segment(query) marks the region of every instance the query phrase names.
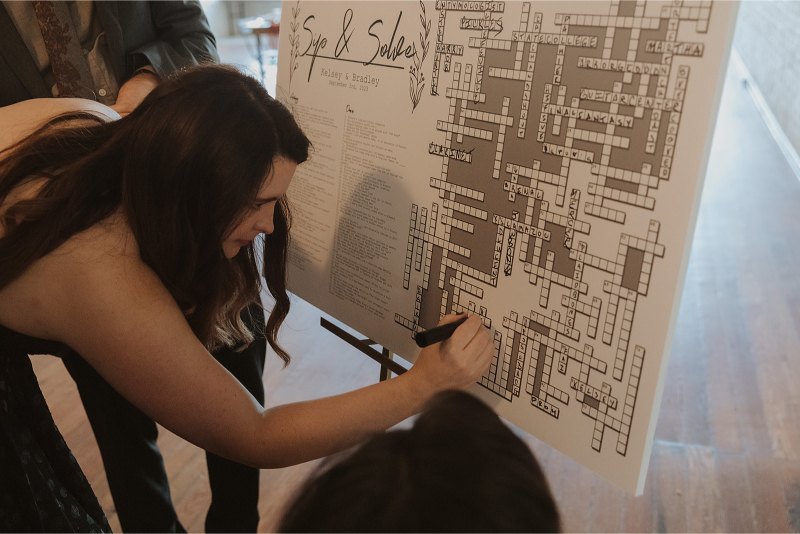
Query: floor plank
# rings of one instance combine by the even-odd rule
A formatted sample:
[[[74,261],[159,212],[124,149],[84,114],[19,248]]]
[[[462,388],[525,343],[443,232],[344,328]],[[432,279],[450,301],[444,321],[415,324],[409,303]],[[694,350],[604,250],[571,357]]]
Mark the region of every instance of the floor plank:
[[[720,492],[720,503],[724,513],[722,530],[726,532],[758,532],[756,526],[753,494],[748,472],[746,457],[740,454],[732,454],[720,453],[717,459],[717,473]]]
[[[756,532],[788,532],[790,528],[788,515],[779,470],[779,461],[772,457],[750,456],[748,460],[748,469],[754,503]]]
[[[686,496],[687,492],[687,459],[685,455],[685,448],[676,443],[656,442],[653,447],[658,451],[658,468],[655,473],[656,499],[656,506],[658,517],[658,530],[669,532],[688,532],[685,513],[687,506]]]
[[[686,527],[688,532],[707,532],[722,531],[723,518],[720,501],[720,493],[716,473],[715,452],[711,447],[689,446],[686,448],[687,460],[687,490],[686,497],[688,505],[686,512]]]

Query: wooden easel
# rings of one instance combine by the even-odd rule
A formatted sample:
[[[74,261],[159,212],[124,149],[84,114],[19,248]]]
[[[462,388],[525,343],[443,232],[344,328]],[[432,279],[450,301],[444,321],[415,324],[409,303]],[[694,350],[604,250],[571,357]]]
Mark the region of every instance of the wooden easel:
[[[321,326],[362,352],[377,362],[381,365],[380,377],[380,381],[386,381],[390,376],[390,371],[399,376],[408,370],[393,360],[393,354],[387,349],[382,347],[382,353],[371,347],[378,344],[370,339],[359,339],[330,322],[321,316],[320,320]]]

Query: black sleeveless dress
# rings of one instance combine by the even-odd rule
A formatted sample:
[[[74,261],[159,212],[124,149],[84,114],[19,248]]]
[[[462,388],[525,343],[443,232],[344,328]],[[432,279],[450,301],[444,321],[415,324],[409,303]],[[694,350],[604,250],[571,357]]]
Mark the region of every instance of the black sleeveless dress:
[[[24,335],[0,325],[0,532],[110,532],[109,524],[87,480],[55,425],[40,389],[28,354],[61,354],[70,349],[63,344]]]

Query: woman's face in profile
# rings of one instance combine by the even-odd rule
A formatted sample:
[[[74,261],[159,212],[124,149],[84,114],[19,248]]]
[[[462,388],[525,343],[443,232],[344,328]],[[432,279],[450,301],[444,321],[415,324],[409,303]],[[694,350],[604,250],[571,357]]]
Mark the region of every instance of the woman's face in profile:
[[[274,159],[271,172],[261,187],[258,194],[240,222],[233,229],[223,243],[223,252],[228,259],[235,257],[241,248],[247,246],[260,234],[271,234],[274,228],[273,219],[275,206],[278,200],[285,195],[298,164],[279,156]]]

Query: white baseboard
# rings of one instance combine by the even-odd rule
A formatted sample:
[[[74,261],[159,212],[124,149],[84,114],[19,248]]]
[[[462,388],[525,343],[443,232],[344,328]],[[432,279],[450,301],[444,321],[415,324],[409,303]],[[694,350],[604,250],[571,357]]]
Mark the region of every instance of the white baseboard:
[[[740,76],[744,81],[759,111],[772,135],[793,171],[796,177],[800,180],[800,158],[795,148],[786,135],[758,87],[735,47],[733,47],[731,55],[731,59],[737,70]]]

